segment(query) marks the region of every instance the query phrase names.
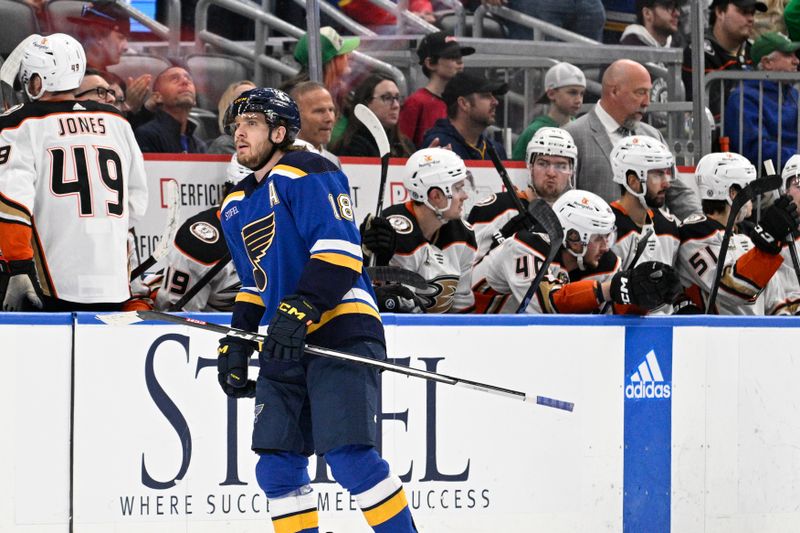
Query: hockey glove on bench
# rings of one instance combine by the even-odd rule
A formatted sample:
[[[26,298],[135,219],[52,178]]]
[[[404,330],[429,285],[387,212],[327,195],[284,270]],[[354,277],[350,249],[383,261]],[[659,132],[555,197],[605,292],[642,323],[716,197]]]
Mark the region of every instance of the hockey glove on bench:
[[[225,394],[232,398],[255,397],[255,381],[247,379],[249,359],[254,350],[251,344],[246,341],[234,337],[226,336],[220,340],[217,359],[218,373],[218,380]]]
[[[397,235],[391,223],[385,218],[368,216],[362,223],[359,229],[362,237],[362,245],[370,254],[374,253],[376,256],[376,265],[387,265],[391,259],[395,252],[397,244]]]
[[[262,352],[263,356],[267,359],[284,362],[299,362],[304,354],[304,345],[308,326],[320,319],[320,314],[314,306],[300,295],[291,295],[286,297],[281,301],[275,314],[270,321],[267,332],[268,336]]]
[[[797,229],[800,224],[800,217],[796,206],[788,195],[781,195],[774,204],[764,211],[760,223],[754,227],[750,233],[751,239],[756,247],[765,252],[775,255],[780,253],[782,244],[792,242],[790,231]]]
[[[628,305],[635,305],[650,310],[658,307],[666,303],[671,303],[682,291],[679,279],[674,269],[670,266],[661,262],[650,261],[638,265],[632,269],[616,273],[611,280],[610,292],[612,300],[617,304]]]

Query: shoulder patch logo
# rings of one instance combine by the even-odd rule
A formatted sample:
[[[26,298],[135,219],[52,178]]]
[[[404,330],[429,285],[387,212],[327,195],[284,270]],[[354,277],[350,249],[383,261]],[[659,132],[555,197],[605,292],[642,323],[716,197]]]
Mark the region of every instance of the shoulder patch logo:
[[[481,200],[477,201],[474,205],[477,207],[482,207],[490,205],[496,201],[497,197],[495,193],[492,193],[487,197]]]
[[[202,222],[197,222],[191,225],[189,229],[191,234],[200,240],[209,244],[217,242],[219,238],[219,231],[209,223],[200,221]]]
[[[7,111],[3,112],[0,116],[5,116],[10,114],[23,107],[24,104],[16,104],[8,109]]]
[[[412,233],[414,227],[413,224],[409,218],[403,215],[392,215],[387,218],[390,223],[395,231],[399,234],[408,234]]]
[[[683,225],[701,222],[706,220],[705,216],[701,214],[693,214],[683,220]]]

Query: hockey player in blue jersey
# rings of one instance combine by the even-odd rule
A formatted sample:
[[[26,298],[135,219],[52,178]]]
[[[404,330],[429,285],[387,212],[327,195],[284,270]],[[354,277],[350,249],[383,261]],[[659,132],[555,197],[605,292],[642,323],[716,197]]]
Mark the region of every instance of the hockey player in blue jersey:
[[[363,269],[359,232],[355,224],[347,177],[335,166],[320,155],[292,146],[301,123],[295,102],[283,92],[270,88],[248,90],[232,103],[227,114],[239,162],[254,171],[229,193],[221,208],[221,222],[242,286],[233,310],[232,326],[252,331],[266,324],[268,338],[259,352],[260,371],[256,382],[247,379],[248,361],[255,347],[230,336],[220,340],[218,359],[219,383],[230,397],[256,397],[252,449],[260,456],[256,468],[257,481],[268,497],[274,530],[281,533],[318,532],[317,498],[310,485],[307,457],[314,453],[324,456],[336,480],[353,495],[373,531],[387,533],[416,531],[400,479],[394,475],[375,449],[379,375],[375,369],[305,354],[305,342],[380,359],[386,358],[383,328],[369,280]]]

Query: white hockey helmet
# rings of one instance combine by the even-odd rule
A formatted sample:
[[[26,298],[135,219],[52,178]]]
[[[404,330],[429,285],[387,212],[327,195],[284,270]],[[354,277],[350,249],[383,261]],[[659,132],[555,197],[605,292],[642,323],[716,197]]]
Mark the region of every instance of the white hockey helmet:
[[[252,170],[238,163],[237,156],[234,154],[226,168],[226,183],[228,183],[235,186],[237,184],[243,179],[253,172]]]
[[[571,160],[574,169],[577,162],[578,153],[576,145],[573,138],[570,133],[563,129],[555,127],[541,127],[536,132],[528,143],[526,150],[526,164],[530,169],[533,155],[549,155],[565,157]]]
[[[791,156],[784,166],[782,173],[782,179],[780,191],[782,194],[786,193],[788,181],[792,178],[796,178],[800,176],[800,154],[796,154]]]
[[[616,229],[615,222],[615,216],[607,202],[597,195],[585,190],[574,189],[565,192],[554,203],[552,207],[560,222],[564,233],[562,243],[567,250],[578,258],[579,266],[583,269],[583,259],[592,235],[609,235],[608,246],[612,247]],[[568,247],[568,238],[577,234],[583,249],[579,254]]]
[[[623,186],[627,191],[640,199],[643,203],[646,195],[646,184],[649,171],[674,167],[674,158],[668,147],[656,139],[648,136],[635,135],[621,138],[614,146],[610,155],[613,181]],[[628,185],[627,176],[628,172],[634,172],[637,176],[642,185],[642,191],[638,193],[632,190]]]
[[[468,172],[462,159],[452,151],[437,147],[418,150],[409,157],[404,167],[403,182],[412,199],[423,203],[436,212],[438,216],[449,208],[453,195],[453,186],[460,181],[468,179]],[[435,207],[428,202],[428,191],[433,188],[440,188],[448,199],[447,206],[441,209]]]
[[[752,163],[743,156],[732,152],[718,152],[708,154],[701,158],[696,167],[695,176],[699,191],[701,200],[725,200],[731,205],[732,201],[729,192],[731,186],[736,185],[743,188],[757,177],[755,168]]]
[[[78,88],[84,76],[86,65],[86,57],[82,45],[74,38],[64,33],[57,33],[47,36],[41,36],[29,43],[23,54],[20,64],[19,79],[26,93],[31,100],[37,100],[46,92],[66,91]],[[42,83],[41,91],[35,95],[30,93],[28,83],[34,75],[38,75]]]

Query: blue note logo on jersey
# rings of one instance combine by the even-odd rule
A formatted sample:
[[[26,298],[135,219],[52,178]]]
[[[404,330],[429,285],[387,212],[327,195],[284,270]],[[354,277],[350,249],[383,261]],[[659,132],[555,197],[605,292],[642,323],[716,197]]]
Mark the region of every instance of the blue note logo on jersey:
[[[274,212],[265,217],[258,219],[244,227],[241,232],[242,236],[250,261],[253,266],[253,276],[259,291],[263,292],[266,288],[267,284],[267,275],[260,265],[260,261],[266,254],[273,241],[275,234]]]

